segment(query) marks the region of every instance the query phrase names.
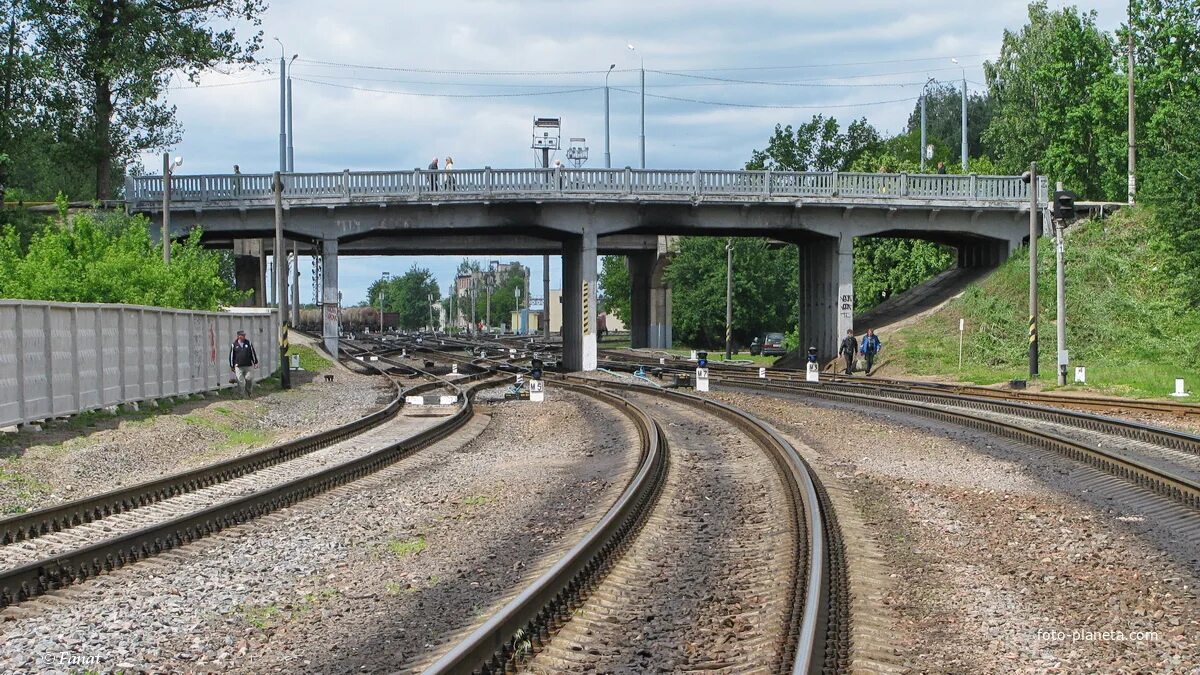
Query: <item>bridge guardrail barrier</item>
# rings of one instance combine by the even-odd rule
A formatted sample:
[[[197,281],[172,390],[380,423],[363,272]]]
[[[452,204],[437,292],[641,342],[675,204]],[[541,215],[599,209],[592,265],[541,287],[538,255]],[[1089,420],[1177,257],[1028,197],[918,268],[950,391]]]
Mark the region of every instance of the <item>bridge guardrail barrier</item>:
[[[260,310],[254,313],[208,312],[116,304],[67,303],[0,299],[0,428],[127,403],[229,387],[228,350],[238,330],[245,330],[256,349],[260,364],[254,376],[259,380],[273,373],[279,365],[276,312]]]
[[[384,198],[431,199],[435,194],[485,198],[512,196],[617,197],[625,195],[650,196],[815,198],[852,197],[856,198],[957,200],[1008,205],[1029,201],[1029,187],[1017,176],[824,172],[621,169],[498,169],[487,168],[447,171],[428,170],[309,173],[283,174],[284,199],[344,202]],[[172,205],[182,207],[260,205],[273,201],[272,174],[220,174],[212,175],[183,175],[172,178]],[[162,176],[127,177],[126,204],[132,209],[161,205],[163,193]],[[1048,184],[1045,177],[1039,177],[1039,203],[1048,203]]]

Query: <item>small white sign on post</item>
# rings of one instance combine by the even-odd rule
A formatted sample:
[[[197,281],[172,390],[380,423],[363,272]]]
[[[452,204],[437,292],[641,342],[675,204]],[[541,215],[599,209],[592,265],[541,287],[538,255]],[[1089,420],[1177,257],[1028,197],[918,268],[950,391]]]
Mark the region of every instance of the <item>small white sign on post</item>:
[[[819,382],[819,365],[815,362],[810,362],[806,364],[806,381],[811,382]]]
[[[666,361],[666,358],[664,357],[660,357],[659,360],[659,364],[661,365],[665,365]]]
[[[1170,395],[1174,397],[1185,397],[1190,396],[1190,393],[1185,390],[1185,381],[1181,378],[1177,378],[1175,381],[1175,391]]]
[[[700,392],[709,392],[709,372],[707,368],[697,368],[695,375],[695,391]]]
[[[452,364],[451,373],[454,374],[458,374],[458,366],[457,362]]]
[[[1074,379],[1075,383],[1086,383],[1086,367],[1075,367],[1074,372],[1075,372]]]
[[[514,348],[510,348],[509,351],[509,356],[511,357],[515,357],[516,355],[517,350]]]
[[[963,369],[962,368],[963,358],[963,338],[965,327],[965,319],[961,318],[960,317],[959,326],[960,339],[959,344],[959,370]]]
[[[697,354],[696,350],[691,350],[689,360],[692,361],[696,361],[697,359]]]
[[[530,400],[532,402],[544,402],[544,387],[543,380],[531,379],[529,384]]]
[[[515,377],[515,383],[518,387],[522,387],[524,384],[524,375],[518,372]]]
[[[758,370],[758,377],[761,379],[767,379],[767,369],[764,367],[760,367]]]

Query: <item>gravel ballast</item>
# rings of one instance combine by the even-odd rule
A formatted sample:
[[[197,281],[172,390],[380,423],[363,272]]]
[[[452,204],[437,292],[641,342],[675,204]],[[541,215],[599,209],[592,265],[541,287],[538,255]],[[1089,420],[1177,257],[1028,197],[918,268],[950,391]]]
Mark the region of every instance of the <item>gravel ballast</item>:
[[[891,639],[904,666],[923,672],[1184,672],[1200,663],[1200,612],[1195,585],[1200,581],[1200,551],[1170,531],[1159,530],[1152,513],[1131,511],[1122,496],[1106,494],[1093,469],[1052,454],[984,434],[880,410],[871,415],[756,395],[722,392],[712,396],[755,413],[809,446],[810,462],[853,489],[853,503],[881,548],[893,582],[882,598],[883,611],[896,617]]]
[[[243,401],[227,391],[204,398],[178,401],[169,411],[154,412],[143,405],[143,412],[116,416],[93,414],[54,424],[41,431],[25,431],[12,435],[0,435],[0,516],[43,507],[158,478],[244,454],[348,423],[386,404],[394,391],[382,377],[361,375],[339,367],[331,384],[319,378],[288,391],[274,390]]]
[[[452,635],[483,619],[575,540],[577,533],[599,517],[627,483],[637,457],[637,432],[622,414],[566,392],[554,391],[546,404],[512,403],[476,406],[480,411],[459,436],[429,447],[370,477],[203,542],[0,613],[0,670],[68,670],[53,665],[72,658],[97,670],[233,672],[391,672],[413,659],[428,658]]]

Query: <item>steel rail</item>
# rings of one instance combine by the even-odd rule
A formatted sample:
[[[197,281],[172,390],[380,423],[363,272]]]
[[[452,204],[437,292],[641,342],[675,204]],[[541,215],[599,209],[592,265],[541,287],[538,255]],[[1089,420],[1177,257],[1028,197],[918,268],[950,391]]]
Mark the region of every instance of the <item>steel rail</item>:
[[[741,429],[767,451],[788,486],[795,507],[792,515],[797,521],[797,536],[807,548],[807,555],[797,554],[797,561],[806,568],[796,576],[802,583],[793,584],[793,611],[788,627],[790,672],[796,674],[807,673],[838,672],[848,665],[849,649],[849,603],[847,570],[844,546],[834,510],[826,490],[809,465],[790,443],[770,425],[749,413],[719,401],[681,392],[654,388],[633,383],[600,381],[598,386],[617,388],[681,402],[692,407],[710,411]]]
[[[1018,425],[962,411],[954,411],[932,408],[917,402],[856,392],[836,391],[821,385],[803,389],[803,393],[810,396],[851,403],[868,403],[875,407],[885,407],[899,412],[914,413],[941,421],[979,430],[1020,441],[1032,446],[1057,452],[1075,460],[1084,462],[1176,500],[1192,508],[1200,509],[1200,484],[1165,468],[1150,466],[1129,458],[1053,433],[1024,428]],[[760,387],[788,393],[798,393],[801,389],[768,384]]]
[[[859,381],[843,382],[839,381],[815,383],[720,375],[714,378],[722,382],[731,382],[741,386],[769,386],[797,391],[805,391],[819,387],[851,391],[874,392],[878,395],[1015,415],[1107,434],[1144,442],[1187,453],[1200,455],[1200,436],[1192,433],[1078,411],[1042,406],[1020,401],[976,397],[971,395],[888,386],[881,386]]]
[[[540,648],[551,632],[567,620],[583,596],[596,586],[642,523],[665,481],[667,458],[666,439],[660,427],[644,410],[621,397],[585,385],[562,382],[564,388],[607,402],[625,414],[637,427],[641,444],[640,460],[635,474],[618,499],[595,526],[554,565],[477,629],[428,668],[425,673],[456,674],[506,672],[506,664],[521,658],[529,651]]]
[[[240,498],[98,543],[60,554],[20,567],[0,572],[0,608],[76,582],[185,544],[285,507],[375,472],[422,448],[449,436],[464,425],[474,415],[469,395],[462,399],[457,411],[443,422],[403,440],[369,454]],[[505,379],[478,381],[471,388],[471,393]]]
[[[392,400],[383,408],[335,428],[276,445],[242,456],[130,486],[0,519],[0,546],[85,524],[179,495],[233,479],[296,458],[363,432],[393,418],[401,408],[405,391],[389,379],[394,391]],[[438,383],[427,383],[413,388],[424,388]]]

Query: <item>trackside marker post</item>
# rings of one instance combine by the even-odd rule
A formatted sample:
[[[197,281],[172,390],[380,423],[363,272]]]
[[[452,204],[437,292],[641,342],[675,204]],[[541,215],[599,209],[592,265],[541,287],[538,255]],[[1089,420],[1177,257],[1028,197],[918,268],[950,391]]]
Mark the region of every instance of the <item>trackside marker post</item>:
[[[531,363],[529,387],[529,400],[532,402],[543,402],[545,394],[544,392],[543,369],[544,365],[542,360],[538,359],[532,359]]]
[[[695,372],[696,376],[694,388],[696,392],[709,392],[709,374],[707,356],[707,352],[696,352],[696,357],[697,367]]]

